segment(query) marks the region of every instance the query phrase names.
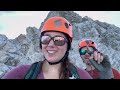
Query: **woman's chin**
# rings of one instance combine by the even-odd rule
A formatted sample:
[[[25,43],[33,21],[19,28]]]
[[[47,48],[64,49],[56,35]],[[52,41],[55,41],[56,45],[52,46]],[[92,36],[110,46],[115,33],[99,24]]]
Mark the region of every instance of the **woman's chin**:
[[[54,59],[49,59],[51,58],[47,59],[47,61],[52,62],[56,62],[56,60]]]
[[[52,63],[57,62],[59,62],[57,61],[61,60],[56,57],[46,57],[47,61],[50,62],[54,62]]]

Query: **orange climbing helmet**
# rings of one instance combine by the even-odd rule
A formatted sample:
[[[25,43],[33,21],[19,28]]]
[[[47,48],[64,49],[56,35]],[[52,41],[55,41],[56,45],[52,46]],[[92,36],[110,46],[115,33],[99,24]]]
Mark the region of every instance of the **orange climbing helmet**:
[[[41,30],[41,33],[48,31],[56,31],[64,33],[68,35],[70,39],[70,42],[72,42],[72,26],[69,21],[62,17],[54,16],[56,17],[52,17],[47,20],[44,24]]]
[[[91,47],[89,46],[96,48],[97,50],[97,44],[91,40],[84,40],[79,43],[79,48],[82,48],[87,46]]]

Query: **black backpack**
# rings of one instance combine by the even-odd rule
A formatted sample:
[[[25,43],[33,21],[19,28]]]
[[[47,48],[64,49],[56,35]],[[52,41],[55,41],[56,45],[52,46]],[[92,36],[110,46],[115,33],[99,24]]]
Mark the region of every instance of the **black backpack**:
[[[40,71],[40,67],[42,63],[40,60],[39,62],[33,63],[29,70],[24,79],[36,79]],[[80,77],[75,66],[72,66],[70,70],[72,77],[69,78],[71,79],[80,79]]]

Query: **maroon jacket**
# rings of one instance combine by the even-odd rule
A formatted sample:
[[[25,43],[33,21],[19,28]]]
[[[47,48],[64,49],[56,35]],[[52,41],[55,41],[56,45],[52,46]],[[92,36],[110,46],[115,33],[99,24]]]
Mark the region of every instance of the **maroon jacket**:
[[[24,79],[24,78],[31,66],[32,65],[21,65],[19,66],[18,66],[5,74],[2,78],[3,79]],[[92,78],[88,73],[88,72],[83,69],[79,68],[77,68],[77,70],[79,74],[81,79],[92,79]],[[42,70],[38,75],[37,79],[44,79],[44,76]]]

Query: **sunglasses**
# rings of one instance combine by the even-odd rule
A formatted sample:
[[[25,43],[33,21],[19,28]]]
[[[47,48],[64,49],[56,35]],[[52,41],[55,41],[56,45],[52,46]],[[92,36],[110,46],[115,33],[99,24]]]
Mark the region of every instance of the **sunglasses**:
[[[87,50],[79,50],[80,55],[85,55],[87,52]]]
[[[87,51],[89,50],[83,50],[79,49],[80,56],[81,55],[85,55],[86,53],[91,54],[94,52],[94,49],[90,48],[90,51],[92,52]]]
[[[56,46],[63,46],[67,41],[67,39],[61,36],[56,36],[52,37],[48,35],[43,35],[41,38],[41,43],[45,45],[48,45],[52,39],[53,41]]]

